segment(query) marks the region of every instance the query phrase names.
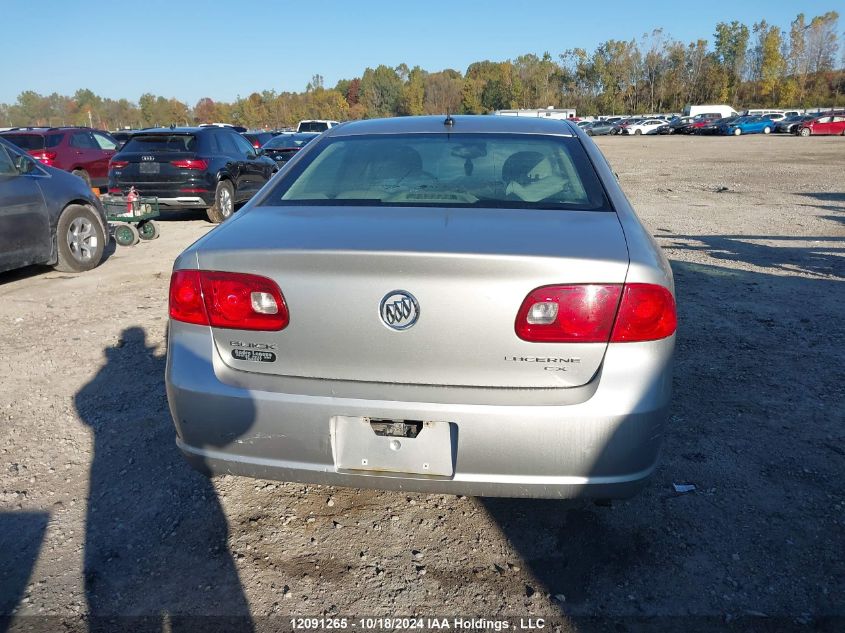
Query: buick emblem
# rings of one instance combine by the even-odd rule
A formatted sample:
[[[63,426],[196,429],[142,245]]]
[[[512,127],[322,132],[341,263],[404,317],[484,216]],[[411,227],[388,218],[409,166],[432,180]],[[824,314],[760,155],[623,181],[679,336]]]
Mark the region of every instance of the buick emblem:
[[[381,319],[386,326],[392,329],[401,331],[412,327],[418,320],[420,311],[418,302],[415,297],[406,291],[402,290],[394,290],[385,295],[380,304],[380,315]]]

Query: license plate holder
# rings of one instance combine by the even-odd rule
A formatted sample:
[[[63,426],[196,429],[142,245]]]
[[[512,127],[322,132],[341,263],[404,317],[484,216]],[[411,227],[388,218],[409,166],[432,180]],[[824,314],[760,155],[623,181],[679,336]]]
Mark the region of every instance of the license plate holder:
[[[332,440],[336,469],[341,470],[354,470],[375,473],[381,472],[450,477],[454,476],[454,461],[456,446],[456,427],[453,423],[441,421],[425,421],[416,437],[399,437],[387,435],[377,435],[370,424],[370,417],[335,416],[331,420]]]
[[[143,162],[139,164],[139,173],[144,174],[160,174],[160,164],[157,162]]]

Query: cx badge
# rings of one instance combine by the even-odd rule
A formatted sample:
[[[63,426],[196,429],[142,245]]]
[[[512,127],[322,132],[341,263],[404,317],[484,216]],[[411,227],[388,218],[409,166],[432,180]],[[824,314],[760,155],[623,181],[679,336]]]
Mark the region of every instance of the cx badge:
[[[405,330],[413,326],[417,321],[419,317],[420,311],[419,305],[415,297],[406,291],[400,290],[394,290],[385,295],[380,304],[380,315],[381,319],[386,326],[395,330]]]

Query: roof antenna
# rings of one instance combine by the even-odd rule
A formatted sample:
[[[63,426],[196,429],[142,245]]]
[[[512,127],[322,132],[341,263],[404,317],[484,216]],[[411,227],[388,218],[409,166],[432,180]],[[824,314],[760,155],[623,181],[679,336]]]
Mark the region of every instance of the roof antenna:
[[[450,127],[454,126],[455,122],[453,118],[451,116],[447,110],[447,115],[445,120],[444,121],[444,125]]]

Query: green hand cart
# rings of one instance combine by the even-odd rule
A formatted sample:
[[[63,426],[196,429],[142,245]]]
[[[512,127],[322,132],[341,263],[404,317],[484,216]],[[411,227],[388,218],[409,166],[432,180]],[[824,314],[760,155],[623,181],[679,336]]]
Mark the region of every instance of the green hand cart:
[[[106,212],[106,218],[112,228],[115,242],[122,246],[133,246],[141,240],[152,240],[158,238],[160,234],[159,225],[153,220],[160,215],[157,197],[139,197],[130,204],[124,197],[104,195],[100,198]]]

